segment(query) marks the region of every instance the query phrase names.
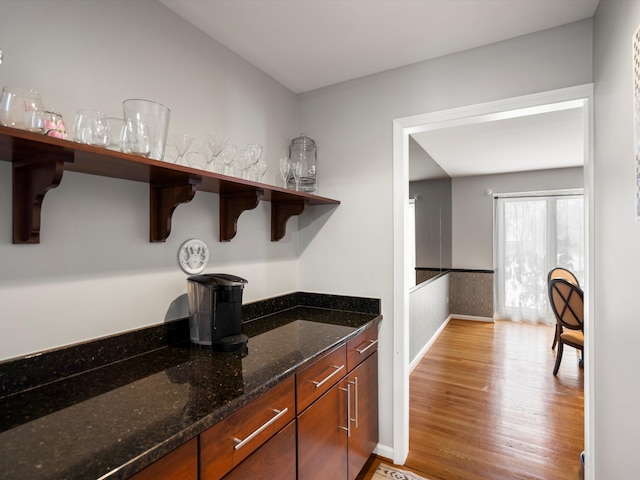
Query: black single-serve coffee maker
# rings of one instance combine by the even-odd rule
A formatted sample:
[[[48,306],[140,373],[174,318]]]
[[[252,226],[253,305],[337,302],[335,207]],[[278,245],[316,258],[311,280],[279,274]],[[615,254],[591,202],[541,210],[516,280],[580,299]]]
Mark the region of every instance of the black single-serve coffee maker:
[[[187,278],[189,313],[190,339],[193,344],[199,347],[220,351],[235,351],[244,347],[248,341],[248,337],[241,333],[242,327],[241,315],[242,305],[242,293],[247,280],[233,275],[223,274],[203,274],[191,276]]]

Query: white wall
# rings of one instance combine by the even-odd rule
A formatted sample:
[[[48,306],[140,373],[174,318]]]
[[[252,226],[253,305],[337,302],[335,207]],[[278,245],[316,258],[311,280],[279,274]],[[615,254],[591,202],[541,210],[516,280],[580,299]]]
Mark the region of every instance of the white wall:
[[[493,269],[493,212],[494,206],[493,195],[487,195],[487,190],[491,189],[494,194],[583,188],[583,169],[579,167],[528,172],[455,178],[452,182],[453,236],[453,268],[476,269]]]
[[[393,448],[393,336],[393,236],[392,119],[582,84],[591,82],[592,53],[591,42],[592,24],[590,20],[565,26],[313,91],[300,96],[300,129],[318,142],[320,194],[342,200],[339,208],[322,216],[314,213],[299,220],[301,251],[298,286],[303,290],[331,289],[337,293],[352,293],[381,298],[384,318],[380,332],[380,441],[383,447]]]
[[[638,446],[640,442],[640,416],[637,411],[640,400],[640,365],[636,338],[640,338],[638,298],[640,262],[640,225],[635,216],[636,180],[634,155],[632,41],[633,35],[640,22],[640,2],[625,0],[601,0],[594,19],[595,164],[595,270],[592,276],[595,292],[595,317],[592,323],[592,335],[595,339],[593,385],[596,416],[594,433],[596,461],[595,479],[612,479],[635,478],[638,474]]]
[[[289,221],[285,238],[276,244],[270,241],[270,210],[268,202],[240,215],[237,237],[229,243],[218,242],[218,195],[199,192],[191,203],[176,208],[170,237],[166,243],[149,244],[149,187],[145,184],[65,172],[60,186],[46,194],[42,207],[41,245],[12,245],[11,163],[0,162],[0,352],[0,360],[160,322],[186,314],[183,303],[173,301],[186,292],[186,278],[175,261],[180,243],[194,236],[206,241],[212,255],[206,272],[234,273],[249,280],[243,299],[250,301],[297,290],[297,218]],[[277,160],[297,132],[297,96],[154,0],[74,1],[70,0],[1,0],[0,5],[0,46],[6,57],[0,68],[0,84],[39,89],[46,105],[60,111],[70,129],[77,108],[103,109],[110,116],[121,116],[121,101],[135,96],[160,101],[171,108],[170,130],[199,136],[211,132],[226,132],[236,144],[263,143],[269,166],[265,181],[273,183],[277,177]]]

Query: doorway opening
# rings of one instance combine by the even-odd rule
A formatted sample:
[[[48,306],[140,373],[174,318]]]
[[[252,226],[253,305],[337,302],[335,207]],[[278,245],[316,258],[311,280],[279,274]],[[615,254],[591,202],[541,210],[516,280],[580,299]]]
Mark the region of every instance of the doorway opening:
[[[569,109],[579,109],[581,114],[584,148],[584,214],[585,236],[584,240],[585,258],[584,272],[585,310],[585,344],[593,348],[590,325],[594,309],[592,300],[593,294],[590,278],[594,263],[593,238],[593,219],[594,215],[593,198],[593,86],[589,84],[492,102],[396,119],[393,123],[393,180],[394,192],[393,205],[394,227],[394,317],[393,321],[394,341],[393,389],[394,393],[393,432],[393,461],[398,464],[403,464],[409,452],[409,347],[409,290],[406,286],[406,255],[405,234],[407,210],[406,205],[409,194],[409,135],[454,126],[461,126]],[[594,396],[591,374],[593,367],[591,356],[586,353],[584,366],[585,384],[585,479],[592,480],[594,471],[593,444],[594,409],[592,400]]]

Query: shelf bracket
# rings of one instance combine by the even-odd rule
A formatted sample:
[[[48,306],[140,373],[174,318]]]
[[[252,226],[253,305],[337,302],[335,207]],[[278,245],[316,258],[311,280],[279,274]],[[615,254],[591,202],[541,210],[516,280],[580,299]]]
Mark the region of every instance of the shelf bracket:
[[[239,216],[245,211],[255,209],[259,203],[264,194],[263,189],[258,189],[251,191],[227,193],[220,193],[219,199],[220,205],[220,242],[230,241],[237,234],[237,224]]]
[[[198,187],[202,182],[201,177],[190,177],[183,181],[175,184],[153,183],[150,186],[150,242],[165,242],[170,234],[171,230],[171,221],[173,213],[178,205],[190,202],[194,197]]]
[[[279,241],[285,236],[286,230],[286,224],[291,217],[295,215],[300,215],[304,210],[307,204],[306,200],[296,200],[292,201],[272,201],[271,210],[271,241]]]
[[[46,193],[60,184],[64,170],[65,161],[70,161],[69,156],[47,153],[13,161],[13,244],[40,244],[41,210],[43,200]]]

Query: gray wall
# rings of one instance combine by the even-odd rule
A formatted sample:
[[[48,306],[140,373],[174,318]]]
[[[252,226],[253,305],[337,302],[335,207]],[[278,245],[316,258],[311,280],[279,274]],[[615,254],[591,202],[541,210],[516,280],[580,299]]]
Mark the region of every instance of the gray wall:
[[[590,284],[595,294],[592,301],[596,312],[586,336],[593,339],[595,348],[588,353],[595,365],[592,382],[585,387],[592,391],[595,411],[595,430],[591,435],[595,439],[596,479],[618,479],[635,478],[638,474],[638,446],[640,442],[640,416],[637,411],[640,400],[640,365],[636,338],[640,338],[638,298],[640,262],[640,224],[636,218],[636,183],[634,150],[632,40],[640,21],[640,2],[628,0],[601,0],[594,19],[595,148],[594,171],[595,207],[595,269],[590,278]]]
[[[449,300],[450,296],[450,274],[446,273],[441,276],[426,283],[419,285],[410,291],[409,298],[409,318],[410,326],[409,330],[410,344],[409,361],[413,362],[448,317],[450,312]]]
[[[59,187],[46,194],[42,207],[41,245],[12,245],[11,163],[0,161],[0,330],[0,360],[153,324],[187,313],[180,299],[186,291],[186,278],[176,261],[179,244],[193,236],[205,240],[211,252],[208,272],[231,272],[249,280],[244,299],[249,301],[297,290],[297,218],[289,222],[285,239],[274,244],[270,240],[270,210],[268,202],[240,215],[237,237],[227,244],[218,242],[218,195],[198,192],[190,204],[180,205],[173,214],[172,233],[166,243],[149,244],[149,186],[145,184],[66,172]],[[110,116],[121,116],[121,101],[130,97],[149,98],[171,107],[170,130],[199,136],[213,132],[226,132],[236,144],[262,143],[269,166],[267,182],[277,179],[277,160],[297,132],[297,96],[154,0],[75,1],[71,0],[1,0],[0,5],[0,46],[6,56],[0,68],[0,84],[39,89],[46,105],[61,112],[70,130],[77,108],[103,109]]]
[[[338,293],[352,291],[356,285],[360,294],[381,298],[384,318],[380,331],[380,385],[393,385],[393,358],[399,358],[393,348],[394,297],[393,262],[393,203],[392,121],[397,118],[589,83],[592,78],[592,22],[588,20],[374,75],[309,92],[300,96],[300,128],[319,143],[322,194],[342,200],[341,206],[330,213],[315,213],[299,220],[300,261],[299,284],[302,290],[318,290],[330,285]],[[393,389],[384,387],[380,392],[380,441],[382,446],[393,448]],[[465,268],[486,268],[486,255],[481,254],[481,261],[473,261],[473,255],[465,255],[458,262],[454,243],[453,264],[468,263]],[[454,222],[453,235],[457,235]]]
[[[452,262],[452,180],[448,178],[426,180],[409,183],[409,197],[417,196],[415,203],[416,255],[416,267],[444,270],[451,268]]]
[[[70,123],[76,108],[103,108],[109,116],[119,114],[121,100],[132,97],[152,98],[172,108],[171,128],[199,135],[224,129],[237,144],[263,143],[269,164],[266,179],[275,183],[278,157],[301,130],[319,142],[319,194],[341,200],[340,207],[313,207],[288,223],[284,241],[269,243],[269,207],[267,203],[240,216],[238,236],[230,244],[217,242],[217,195],[199,195],[189,204],[176,208],[171,236],[166,244],[148,244],[148,187],[137,183],[66,173],[59,188],[48,193],[43,206],[42,245],[11,245],[11,171],[9,163],[0,162],[0,302],[2,306],[0,355],[5,358],[164,321],[174,301],[185,292],[185,277],[176,265],[176,252],[183,239],[201,237],[211,249],[210,271],[226,271],[249,279],[244,298],[249,301],[298,290],[381,297],[384,319],[380,333],[380,385],[393,385],[393,238],[392,119],[587,83],[592,79],[592,21],[580,22],[314,91],[298,97],[153,0],[74,1],[70,0],[3,0],[0,4],[0,45],[7,57],[0,69],[0,82],[39,89],[47,105],[58,109]],[[380,388],[380,443],[393,449],[393,393],[391,388]],[[616,49],[629,43],[630,32]],[[624,117],[616,114],[611,126]]]
[[[493,254],[493,196],[486,193],[489,188],[494,194],[580,188],[584,185],[583,168],[572,168],[457,178],[453,179],[452,191],[453,225],[453,268],[489,270],[494,269]]]

